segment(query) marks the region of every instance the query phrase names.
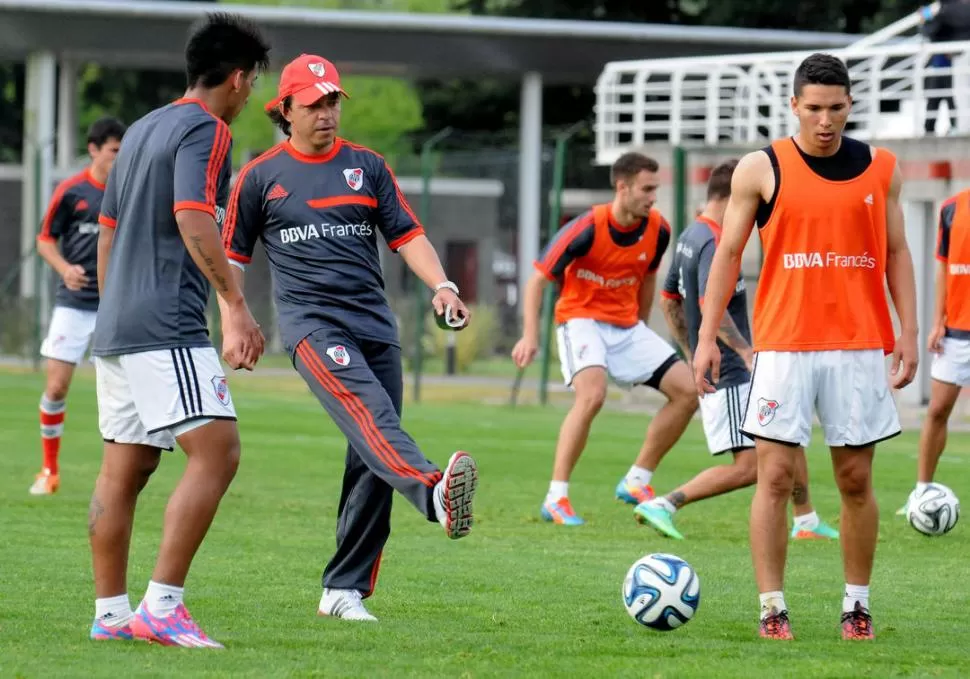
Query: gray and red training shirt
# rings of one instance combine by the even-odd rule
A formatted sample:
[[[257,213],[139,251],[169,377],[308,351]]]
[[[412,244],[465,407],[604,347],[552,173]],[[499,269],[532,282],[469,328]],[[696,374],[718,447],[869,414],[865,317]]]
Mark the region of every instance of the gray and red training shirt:
[[[231,179],[231,136],[227,124],[208,111],[200,100],[182,99],[153,111],[134,123],[126,133],[108,180],[99,222],[115,231],[94,338],[93,354],[100,356],[134,353],[149,350],[210,345],[205,314],[209,293],[209,283],[194,262],[182,238],[174,215],[181,209],[199,210],[213,215],[219,225],[223,220]]]
[[[379,231],[393,252],[425,231],[404,197],[390,168],[380,155],[371,150],[338,138],[328,154],[308,157],[295,149],[287,140],[248,163],[240,173],[230,198],[223,235],[228,257],[243,266],[250,261],[257,240],[263,244],[271,266],[282,339],[291,354],[302,339],[324,325],[336,325],[363,339],[395,345],[399,343],[396,325],[385,295],[377,239]]]
[[[68,289],[61,279],[58,283],[55,299],[55,305],[87,311],[98,310],[97,266],[98,217],[106,187],[91,176],[90,168],[85,170],[65,180],[56,187],[44,217],[38,237],[39,241],[60,242],[61,255],[70,264],[83,266],[88,282],[79,290],[73,291]]]

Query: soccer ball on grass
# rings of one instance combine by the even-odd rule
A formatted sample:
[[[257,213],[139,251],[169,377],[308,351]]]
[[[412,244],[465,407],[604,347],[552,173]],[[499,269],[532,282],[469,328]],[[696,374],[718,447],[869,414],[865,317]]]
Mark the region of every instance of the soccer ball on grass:
[[[919,532],[927,536],[939,536],[947,533],[954,528],[958,521],[960,512],[960,504],[958,499],[951,489],[941,484],[935,483],[930,483],[920,492],[914,491],[909,500],[907,508],[907,518],[911,526]]]
[[[623,602],[629,615],[640,624],[657,631],[670,631],[680,627],[692,619],[699,605],[700,595],[700,585],[698,576],[689,564],[677,556],[661,553],[653,553],[645,556],[636,561],[627,572],[622,588]]]

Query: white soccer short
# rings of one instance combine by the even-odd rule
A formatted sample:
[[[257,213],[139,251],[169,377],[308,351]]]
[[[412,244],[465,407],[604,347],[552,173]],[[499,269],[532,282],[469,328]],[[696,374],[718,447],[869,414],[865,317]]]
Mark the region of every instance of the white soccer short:
[[[750,382],[719,389],[713,393],[704,395],[700,400],[700,405],[703,427],[709,450],[712,455],[754,447],[754,441],[741,432],[742,423],[750,389]]]
[[[40,352],[43,357],[77,365],[82,361],[90,343],[95,327],[97,312],[55,305],[50,321],[48,333],[41,346]]]
[[[942,354],[933,354],[931,364],[931,377],[936,380],[963,387],[970,385],[970,340],[956,338],[944,337],[941,342],[942,346]]]
[[[886,361],[882,350],[834,350],[830,351],[786,352],[765,351],[756,353],[749,398],[742,430],[748,436],[806,447],[811,439],[813,415],[817,414],[827,445],[860,447],[870,445],[899,434],[901,430],[897,410],[888,381]]]
[[[641,321],[628,329],[590,319],[572,319],[557,327],[557,340],[563,378],[566,385],[571,385],[574,376],[583,369],[594,366],[604,367],[612,379],[621,386],[630,386],[647,383],[656,388],[662,375],[678,358],[672,346],[663,339]]]
[[[100,430],[105,441],[120,443],[141,444],[172,450],[177,437],[214,419],[237,419],[223,368],[213,347],[156,350],[117,356],[95,357]]]

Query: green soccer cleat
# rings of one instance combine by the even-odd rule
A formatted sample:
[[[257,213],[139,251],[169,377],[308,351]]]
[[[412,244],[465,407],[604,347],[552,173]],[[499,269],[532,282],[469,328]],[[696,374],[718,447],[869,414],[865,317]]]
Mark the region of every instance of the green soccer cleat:
[[[672,513],[660,507],[655,506],[648,502],[638,504],[634,511],[635,517],[638,522],[642,524],[648,524],[663,535],[678,540],[683,540],[684,536],[674,527],[672,520]]]
[[[791,535],[792,539],[798,540],[817,539],[830,539],[837,540],[839,537],[839,532],[824,522],[820,521],[818,525],[812,529],[801,529],[794,525]]]

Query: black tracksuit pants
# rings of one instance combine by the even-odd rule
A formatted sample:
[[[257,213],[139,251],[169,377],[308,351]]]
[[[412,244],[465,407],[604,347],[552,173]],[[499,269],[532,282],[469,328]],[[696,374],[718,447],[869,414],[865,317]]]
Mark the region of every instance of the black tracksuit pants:
[[[295,367],[348,440],[348,444],[336,534],[337,550],[323,572],[323,587],[339,589],[358,589],[366,597],[372,593],[376,582],[382,551],[390,533],[390,520],[393,490],[399,491],[430,521],[437,521],[431,493],[442,475],[438,467],[424,457],[411,437],[402,430],[400,419],[403,395],[403,383],[400,348],[392,345],[356,339],[345,330],[329,326],[314,332],[299,343],[294,356]]]

